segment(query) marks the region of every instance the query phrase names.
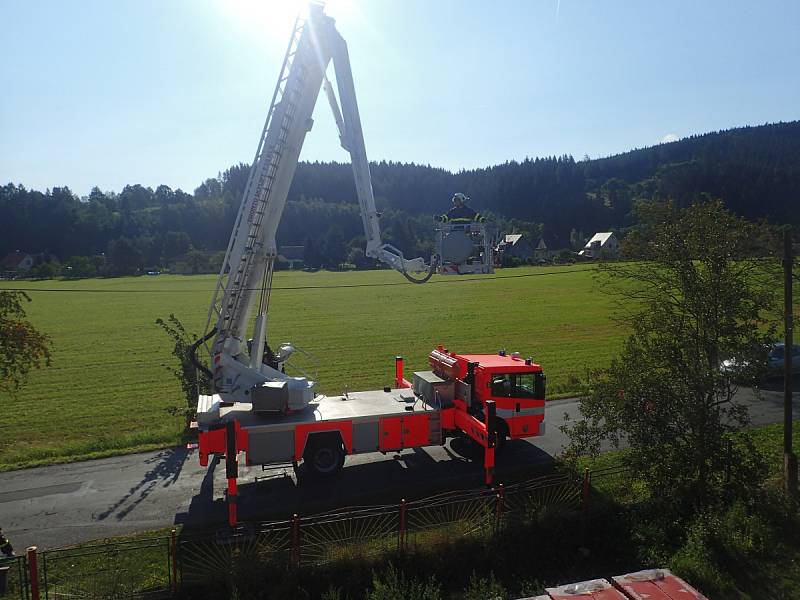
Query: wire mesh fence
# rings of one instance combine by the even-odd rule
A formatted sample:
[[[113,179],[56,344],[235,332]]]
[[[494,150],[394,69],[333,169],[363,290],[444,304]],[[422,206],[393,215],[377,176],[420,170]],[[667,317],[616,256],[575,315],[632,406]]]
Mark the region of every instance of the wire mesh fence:
[[[397,548],[400,516],[397,505],[386,505],[344,510],[324,514],[302,519],[295,520],[297,552],[294,562],[295,566],[319,565],[340,560],[355,559],[378,555]]]
[[[173,575],[170,537],[157,537],[153,538],[43,551],[39,555],[39,570],[41,597],[51,600],[110,598],[120,599],[162,597],[172,590]]]
[[[587,485],[593,497],[600,498],[614,498],[618,500],[622,499],[630,501],[634,501],[642,492],[642,485],[629,466],[619,464],[595,469],[587,472]]]
[[[212,536],[197,536],[185,537],[175,544],[175,561],[178,581],[182,584],[197,585],[236,577],[241,564],[265,564],[285,562],[292,551],[291,536],[292,532],[291,523],[287,521],[281,521],[241,527],[233,531],[222,531]]]
[[[499,500],[501,504],[500,526],[508,527],[545,520],[555,512],[576,511],[584,508],[583,482],[572,474],[561,474],[539,478],[502,490]]]
[[[49,550],[39,553],[38,578],[40,597],[49,599],[84,598],[144,598],[167,597],[183,584],[189,587],[241,577],[243,568],[298,568],[379,556],[394,552],[414,552],[422,547],[470,536],[489,537],[520,525],[546,520],[553,512],[585,510],[588,500],[589,473],[582,478],[572,473],[561,473],[539,477],[508,486],[449,492],[417,500],[394,504],[347,508],[305,517],[296,516],[287,520],[252,523],[206,535],[167,536]],[[28,572],[30,566],[22,556],[9,562],[7,590],[0,598],[33,598]],[[621,471],[610,471],[599,476],[624,476]]]
[[[26,600],[29,598],[28,591],[25,560],[23,556],[15,556],[13,557],[0,559],[0,599],[5,600]]]
[[[496,496],[492,489],[464,492],[450,492],[410,503],[408,507],[408,527],[402,542],[402,549],[414,550],[421,546],[433,544],[441,540],[474,535],[489,535],[495,530]]]

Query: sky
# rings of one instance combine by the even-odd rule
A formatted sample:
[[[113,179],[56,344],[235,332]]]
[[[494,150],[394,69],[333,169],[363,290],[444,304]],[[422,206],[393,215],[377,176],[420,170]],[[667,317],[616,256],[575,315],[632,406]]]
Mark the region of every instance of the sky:
[[[800,1],[654,0],[329,0],[326,9],[348,43],[369,159],[420,163],[458,170],[541,156],[600,157],[708,131],[800,119]],[[0,186],[10,181],[36,190],[65,185],[83,197],[95,186],[118,193],[125,184],[166,185],[188,191],[232,165],[253,159],[299,3],[293,0],[0,0]],[[327,102],[321,97],[300,159],[346,161]]]

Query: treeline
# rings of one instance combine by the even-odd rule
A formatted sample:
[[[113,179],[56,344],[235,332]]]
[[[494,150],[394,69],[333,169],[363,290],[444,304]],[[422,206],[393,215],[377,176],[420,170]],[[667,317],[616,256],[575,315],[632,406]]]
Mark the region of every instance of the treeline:
[[[547,235],[566,240],[573,229],[591,232],[625,227],[631,224],[631,205],[638,199],[673,199],[680,205],[688,205],[703,194],[723,199],[731,210],[750,219],[766,218],[783,222],[798,222],[800,214],[795,205],[800,176],[800,121],[708,133],[600,159],[576,161],[570,156],[529,159],[478,169],[452,172],[421,165],[380,162],[372,165],[373,185],[378,200],[388,207],[415,213],[430,214],[444,210],[453,191],[462,191],[470,195],[474,208],[526,222],[539,223]],[[349,165],[333,163],[305,163],[300,165],[292,188],[293,196],[316,197],[333,203],[350,202],[355,194]]]
[[[385,238],[410,256],[428,256],[433,242],[432,215],[447,211],[452,193],[459,190],[471,196],[473,208],[493,216],[501,233],[522,232],[532,237],[544,235],[551,250],[574,246],[580,233],[624,229],[632,224],[631,208],[636,200],[671,198],[686,205],[702,194],[722,198],[731,210],[746,217],[796,223],[800,218],[795,199],[800,185],[800,121],[705,134],[597,160],[575,160],[570,156],[529,159],[455,173],[429,166],[381,161],[371,165],[373,184]],[[0,188],[1,256],[17,250],[38,256],[40,262],[58,261],[82,266],[73,271],[90,274],[128,274],[180,263],[189,273],[217,269],[226,246],[248,176],[248,166],[239,164],[205,181],[192,194],[163,185],[154,188],[128,184],[119,193],[94,189],[83,199],[64,186],[41,192],[10,183]],[[370,266],[363,256],[364,241],[351,169],[347,163],[299,163],[278,235],[279,246],[303,246],[306,265],[334,268],[343,263]]]

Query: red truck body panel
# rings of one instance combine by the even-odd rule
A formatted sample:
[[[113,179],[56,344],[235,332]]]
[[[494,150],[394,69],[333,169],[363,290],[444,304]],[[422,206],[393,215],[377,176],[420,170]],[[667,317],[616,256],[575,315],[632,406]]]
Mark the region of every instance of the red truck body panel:
[[[382,452],[397,450],[402,448],[402,417],[388,417],[380,420],[379,448]]]
[[[429,416],[424,414],[395,417],[387,417],[379,420],[379,439],[381,451],[390,451],[430,445]]]
[[[536,363],[526,364],[525,359],[514,356],[495,354],[456,354],[457,359],[464,362],[464,369],[466,372],[466,363],[471,362],[479,363],[480,366],[493,372],[539,372],[543,369]]]
[[[295,449],[294,458],[297,462],[302,458],[304,450],[309,434],[321,432],[339,432],[342,438],[346,452],[350,455],[353,451],[353,423],[350,421],[322,421],[314,423],[300,424],[296,426],[294,431],[295,441]]]
[[[425,446],[430,444],[429,419],[428,415],[424,414],[403,417],[403,448],[409,448]]]

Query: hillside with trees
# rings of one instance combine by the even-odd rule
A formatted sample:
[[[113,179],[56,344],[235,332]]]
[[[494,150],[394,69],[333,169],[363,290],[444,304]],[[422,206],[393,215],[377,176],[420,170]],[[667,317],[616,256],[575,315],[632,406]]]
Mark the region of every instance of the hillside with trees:
[[[453,191],[467,192],[475,208],[494,217],[501,231],[545,235],[551,248],[572,248],[597,230],[623,230],[633,223],[632,206],[638,199],[671,199],[683,207],[702,195],[721,198],[732,212],[747,218],[797,223],[800,218],[795,197],[800,186],[800,120],[710,133],[600,159],[578,161],[569,156],[528,159],[454,173],[432,166],[381,161],[372,164],[373,186],[386,240],[412,256],[429,254],[433,235],[431,216],[446,211]],[[0,187],[1,257],[18,250],[37,256],[39,275],[48,276],[57,262],[71,267],[67,272],[76,277],[131,274],[180,262],[185,272],[214,271],[220,264],[247,179],[248,167],[240,163],[201,183],[192,194],[161,185],[154,189],[134,183],[115,193],[94,188],[87,197],[79,197],[66,186],[40,192],[11,183]],[[299,163],[278,235],[279,245],[304,246],[304,259],[308,266],[335,268],[345,262],[365,267],[362,231],[351,170],[347,163]]]

